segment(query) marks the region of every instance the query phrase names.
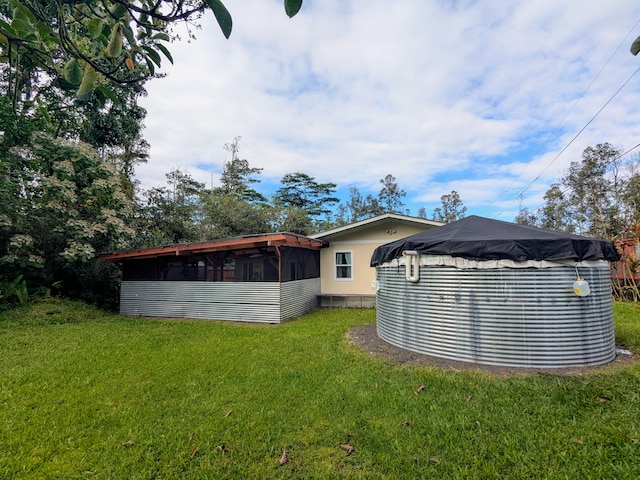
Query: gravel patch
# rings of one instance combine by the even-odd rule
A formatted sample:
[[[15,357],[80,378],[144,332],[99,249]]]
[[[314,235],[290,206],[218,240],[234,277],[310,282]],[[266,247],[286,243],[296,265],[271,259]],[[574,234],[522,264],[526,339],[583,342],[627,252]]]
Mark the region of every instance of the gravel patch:
[[[381,339],[377,334],[376,323],[351,327],[346,334],[349,341],[370,354],[381,357],[395,364],[401,365],[427,366],[452,371],[474,371],[490,373],[502,377],[536,374],[543,372],[560,375],[579,375],[591,373],[610,371],[622,366],[627,366],[635,364],[640,360],[640,355],[628,352],[628,354],[618,353],[613,361],[607,364],[599,366],[589,366],[562,368],[533,368],[509,367],[486,365],[450,360],[417,353],[394,346]],[[623,350],[621,346],[617,351]]]

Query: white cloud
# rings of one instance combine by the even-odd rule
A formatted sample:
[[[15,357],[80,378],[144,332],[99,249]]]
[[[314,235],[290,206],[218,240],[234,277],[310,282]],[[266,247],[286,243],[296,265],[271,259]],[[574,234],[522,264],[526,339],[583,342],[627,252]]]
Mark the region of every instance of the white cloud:
[[[227,41],[209,14],[195,42],[171,45],[176,65],[166,69],[168,76],[148,83],[146,137],[152,146],[149,164],[140,167],[137,174],[144,187],[160,184],[171,167],[185,167],[202,182],[210,183],[212,170],[216,178],[228,154],[221,147],[239,134],[243,137],[240,154],[254,166],[264,168],[263,179],[277,182],[286,172],[301,171],[344,187],[355,185],[364,193],[379,191],[378,180],[390,172],[408,193],[414,215],[422,204],[431,212],[441,195],[457,189],[469,211],[494,216],[505,207],[504,189],[515,195],[535,178],[640,65],[627,49],[640,30],[623,40],[640,16],[640,7],[633,0],[621,0],[614,5],[551,0],[459,2],[455,1],[356,2],[343,0],[305,1],[301,12],[291,20],[285,16],[281,2],[256,0],[226,1],[234,19],[234,31]],[[640,119],[640,75],[625,88],[522,197],[534,201],[588,145],[606,142],[629,148],[638,142],[635,131]],[[621,42],[622,46],[576,105],[577,100]]]

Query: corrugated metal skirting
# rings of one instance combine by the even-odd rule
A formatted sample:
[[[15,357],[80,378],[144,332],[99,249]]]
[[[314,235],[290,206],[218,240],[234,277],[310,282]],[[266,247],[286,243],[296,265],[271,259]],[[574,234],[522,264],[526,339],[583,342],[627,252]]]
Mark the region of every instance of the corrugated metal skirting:
[[[452,267],[421,266],[419,283],[405,281],[405,266],[377,266],[377,276],[380,286],[377,296],[377,327],[379,336],[391,344],[420,353],[462,361],[507,366],[547,368],[603,364],[615,359],[615,344],[610,273],[608,267],[580,268],[580,276],[590,284],[590,296],[580,297],[572,292],[576,274],[573,266],[536,269],[460,269]]]
[[[273,282],[202,282],[180,281],[123,281],[121,286],[120,305],[120,314],[130,315],[223,320],[271,323],[278,323],[302,314],[314,308],[317,295],[320,291],[320,280],[316,278],[283,283]]]

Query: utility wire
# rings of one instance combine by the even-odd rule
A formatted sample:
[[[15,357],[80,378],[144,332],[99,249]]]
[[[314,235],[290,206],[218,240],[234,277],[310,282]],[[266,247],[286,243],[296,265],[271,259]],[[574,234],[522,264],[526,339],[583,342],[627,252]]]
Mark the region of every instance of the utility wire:
[[[533,184],[547,171],[578,137],[595,119],[622,90],[636,74],[640,71],[640,67],[638,67],[631,75],[616,91],[607,101],[578,132],[569,142],[537,176],[501,211],[495,216],[497,217],[501,216],[516,200],[518,198],[526,193]]]
[[[549,142],[554,135],[564,123],[567,118],[590,89],[591,87],[611,61],[620,48],[626,43],[628,38],[640,23],[640,19],[639,19],[612,53],[594,77],[576,100],[557,125],[551,131],[547,137],[538,149],[534,156],[540,153],[545,145]],[[502,195],[507,193],[509,190],[524,173],[529,166],[525,166],[519,174],[512,181],[494,203],[494,205],[502,199]],[[516,196],[516,198],[521,197],[523,192]]]
[[[622,153],[618,155],[604,164],[605,169],[607,167],[617,160],[618,160],[624,157],[634,150],[640,147],[640,142],[633,147]],[[568,192],[571,188],[572,187],[568,187],[561,191],[562,196],[563,195]],[[545,204],[543,203],[536,206],[534,210],[538,210],[540,208]]]

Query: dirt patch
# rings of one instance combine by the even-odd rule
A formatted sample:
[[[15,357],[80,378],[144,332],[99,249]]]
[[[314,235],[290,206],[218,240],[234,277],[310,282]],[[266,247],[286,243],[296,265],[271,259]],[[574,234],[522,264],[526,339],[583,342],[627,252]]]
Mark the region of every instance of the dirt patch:
[[[444,370],[459,371],[465,370],[486,372],[503,377],[532,374],[544,372],[562,375],[579,375],[613,370],[619,367],[632,365],[640,362],[640,355],[618,353],[613,361],[607,364],[599,366],[592,366],[561,368],[533,368],[507,367],[477,364],[446,359],[417,353],[394,346],[381,339],[377,334],[375,323],[350,328],[346,335],[350,342],[366,351],[371,355],[379,356],[399,365],[411,365],[436,367]]]

